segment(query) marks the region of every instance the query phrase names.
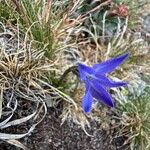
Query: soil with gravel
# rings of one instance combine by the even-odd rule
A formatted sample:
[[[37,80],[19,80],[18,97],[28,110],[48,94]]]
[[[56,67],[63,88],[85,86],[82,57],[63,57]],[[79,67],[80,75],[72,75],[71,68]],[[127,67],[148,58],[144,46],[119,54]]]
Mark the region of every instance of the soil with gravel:
[[[60,116],[61,112],[53,108],[49,108],[48,111],[47,115],[43,121],[39,124],[31,135],[20,140],[20,142],[24,144],[30,150],[127,150],[127,148],[118,148],[116,147],[122,145],[124,141],[122,138],[118,139],[115,141],[111,142],[112,140],[112,134],[111,129],[109,133],[109,131],[105,131],[100,128],[100,124],[94,121],[91,121],[91,128],[86,130],[91,136],[87,136],[83,130],[78,125],[73,123],[74,122],[65,122],[65,123],[61,125],[61,120]],[[4,143],[0,143],[0,150],[20,150],[20,148],[15,147],[11,145],[7,144],[3,142]],[[18,129],[14,129],[19,131],[19,127],[18,126]],[[23,129],[21,128],[20,128],[21,131]]]

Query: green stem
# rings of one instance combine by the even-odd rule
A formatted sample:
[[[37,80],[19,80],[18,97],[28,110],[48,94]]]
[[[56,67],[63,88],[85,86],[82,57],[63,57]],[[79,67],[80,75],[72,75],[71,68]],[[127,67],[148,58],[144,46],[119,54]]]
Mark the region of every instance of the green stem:
[[[77,66],[73,66],[69,68],[63,73],[63,74],[59,80],[57,85],[59,85],[65,81],[67,75],[71,72],[77,76],[79,76],[79,72],[78,71]]]

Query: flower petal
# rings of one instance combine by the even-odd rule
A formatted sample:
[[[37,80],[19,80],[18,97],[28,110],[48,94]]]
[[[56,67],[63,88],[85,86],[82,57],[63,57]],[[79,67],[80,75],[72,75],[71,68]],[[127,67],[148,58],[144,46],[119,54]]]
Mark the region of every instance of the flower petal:
[[[103,75],[97,74],[99,75],[94,75],[96,76],[98,81],[104,86],[108,87],[112,88],[110,87],[116,87],[125,86],[128,84],[125,82],[116,82],[109,79],[105,76]]]
[[[124,60],[128,58],[128,53],[126,53],[124,54],[119,56],[108,60],[99,64],[97,64],[93,65],[93,67],[96,73],[103,74],[108,73],[112,71],[118,67],[119,65],[123,63]]]
[[[83,64],[79,63],[78,65],[78,69],[80,74],[80,79],[82,80],[86,80],[87,73],[88,74],[93,74],[94,72],[93,68],[87,66]]]
[[[82,99],[82,107],[85,113],[89,113],[90,112],[92,107],[93,99],[92,95],[91,94],[90,87],[89,85],[87,90],[86,88],[86,93],[84,97]]]
[[[114,104],[112,99],[110,95],[100,84],[97,80],[93,80],[91,84],[91,90],[92,96],[98,100],[100,100],[106,104],[107,105],[111,107],[114,107]]]

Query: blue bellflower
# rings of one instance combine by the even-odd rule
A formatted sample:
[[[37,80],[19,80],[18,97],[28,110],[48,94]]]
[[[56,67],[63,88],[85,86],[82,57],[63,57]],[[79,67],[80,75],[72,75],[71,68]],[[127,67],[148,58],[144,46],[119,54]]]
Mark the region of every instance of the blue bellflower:
[[[128,58],[128,53],[126,53],[124,54],[119,56],[108,60],[104,62],[97,64],[96,64],[91,67],[85,65],[80,63],[78,64],[78,68],[80,76],[81,81],[83,81],[85,85],[85,94],[82,100],[82,105],[84,112],[88,113],[90,112],[92,107],[93,99],[94,98],[99,101],[102,102],[111,107],[114,107],[114,103],[110,95],[107,91],[107,88],[118,87],[127,85],[127,83],[123,82],[116,82],[111,80],[107,78],[106,74],[111,72],[115,69],[121,64]]]

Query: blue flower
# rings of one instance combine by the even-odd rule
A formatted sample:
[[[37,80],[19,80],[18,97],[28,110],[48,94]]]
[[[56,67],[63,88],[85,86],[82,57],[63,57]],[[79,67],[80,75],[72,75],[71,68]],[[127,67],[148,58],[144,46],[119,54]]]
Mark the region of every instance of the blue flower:
[[[99,101],[102,102],[111,107],[114,107],[114,103],[110,95],[107,91],[107,89],[114,87],[126,86],[128,84],[124,82],[116,82],[111,80],[107,78],[106,74],[111,72],[115,69],[121,64],[128,58],[128,53],[126,53],[124,54],[119,56],[108,60],[99,64],[96,64],[91,67],[85,65],[80,63],[78,64],[78,68],[80,76],[81,82],[82,80],[85,84],[85,94],[82,100],[82,104],[83,110],[87,113],[89,113],[90,112],[92,107],[93,99],[94,98]]]

